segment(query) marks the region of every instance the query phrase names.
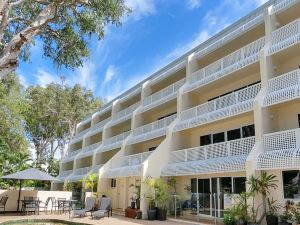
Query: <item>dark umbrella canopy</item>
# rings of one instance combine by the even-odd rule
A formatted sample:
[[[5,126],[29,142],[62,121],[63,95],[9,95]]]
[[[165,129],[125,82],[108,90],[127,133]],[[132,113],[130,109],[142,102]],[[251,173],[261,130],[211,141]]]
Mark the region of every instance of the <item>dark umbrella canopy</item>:
[[[47,174],[47,173],[41,171],[34,168],[30,168],[22,171],[19,171],[15,173],[1,177],[1,179],[6,179],[23,180],[32,180],[49,181],[60,181],[60,180]]]
[[[60,181],[60,180],[47,174],[47,173],[41,171],[34,168],[31,168],[21,171],[8,175],[1,177],[0,179],[7,179],[20,180],[20,184],[18,200],[17,207],[17,211],[19,211],[19,204],[21,192],[21,180],[30,180],[49,181]]]

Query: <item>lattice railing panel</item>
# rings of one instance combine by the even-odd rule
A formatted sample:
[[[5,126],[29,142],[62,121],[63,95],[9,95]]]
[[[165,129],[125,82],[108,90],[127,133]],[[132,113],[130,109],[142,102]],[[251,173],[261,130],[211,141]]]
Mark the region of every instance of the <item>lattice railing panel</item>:
[[[104,172],[104,174],[100,177],[106,178],[110,178],[127,177],[133,177],[135,176],[140,177],[141,175],[141,165],[134,165],[136,166],[124,167],[112,169],[110,169]]]
[[[203,160],[206,160],[214,158],[223,158],[232,156],[239,155],[249,154],[255,143],[255,137],[246,138],[229,141],[220,143],[197,147],[181,150],[172,151],[170,154],[170,164],[174,163],[183,162]]]
[[[258,157],[257,166],[258,169],[266,169],[295,168],[299,168],[300,164],[300,129],[282,131],[263,135],[263,144],[264,152],[260,153]]]
[[[274,53],[282,50],[295,44],[300,42],[300,19],[298,19],[294,21],[272,32],[271,42],[271,46],[268,51],[269,55]]]
[[[263,37],[251,43],[223,58],[195,72],[189,75],[188,76],[189,90],[206,84],[210,82],[218,79],[244,67],[258,61],[259,55],[260,50],[264,47],[265,43],[265,38]]]
[[[142,152],[144,153],[133,154],[135,155],[122,156],[114,158],[111,161],[111,169],[116,168],[140,165],[145,160],[149,157],[152,152]]]
[[[227,95],[206,103],[200,105],[181,112],[180,117],[180,122],[175,126],[175,130],[177,131],[197,126],[214,121],[220,119],[246,112],[252,110],[254,98],[255,98],[260,90],[261,86],[260,84],[256,84],[249,87],[233,93]]]
[[[264,99],[264,106],[270,105],[282,102],[296,98],[300,98],[300,69],[299,69],[292,71],[277,77],[273,78],[268,81],[267,94],[265,98]]]
[[[89,173],[91,171],[92,167],[90,166],[91,167],[86,167],[75,169],[73,173],[75,176],[80,175],[85,175]]]
[[[64,178],[71,175],[73,171],[74,170],[68,170],[64,171],[61,171],[58,176],[60,178]]]
[[[140,103],[141,102],[136,102],[136,103],[118,112],[114,115],[112,117],[112,122],[115,122],[121,120],[126,117],[131,115],[133,111],[139,107]]]
[[[294,5],[300,1],[297,0],[281,0],[276,4],[274,4],[272,8],[272,12],[270,13],[274,14],[284,10]]]

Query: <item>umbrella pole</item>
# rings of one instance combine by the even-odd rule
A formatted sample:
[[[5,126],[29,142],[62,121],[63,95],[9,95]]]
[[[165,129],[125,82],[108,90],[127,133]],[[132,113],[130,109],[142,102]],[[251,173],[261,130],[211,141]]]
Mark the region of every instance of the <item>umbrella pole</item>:
[[[19,205],[21,193],[22,182],[23,181],[19,180],[19,192],[18,196],[17,209],[17,213],[19,210]]]

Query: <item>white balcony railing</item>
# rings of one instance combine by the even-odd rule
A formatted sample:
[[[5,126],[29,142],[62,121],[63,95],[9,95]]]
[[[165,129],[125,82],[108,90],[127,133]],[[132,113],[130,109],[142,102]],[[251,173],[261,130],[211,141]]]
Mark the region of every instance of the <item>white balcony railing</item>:
[[[185,79],[182,79],[163,89],[145,98],[142,103],[143,108],[142,111],[145,111],[156,106],[171,100],[177,97],[177,92],[181,86],[185,83]]]
[[[289,47],[300,42],[300,19],[298,19],[294,21],[272,32],[271,37],[271,46],[268,51],[269,54],[273,54],[284,49]]]
[[[166,134],[166,128],[176,119],[177,115],[178,114],[175,114],[170,116],[145,125],[137,128],[133,129],[132,133],[132,137],[128,140],[128,144],[138,143],[139,142],[156,138],[162,136]]]
[[[98,175],[99,171],[99,169],[105,164],[100,164],[96,165],[92,167],[92,171],[93,173],[97,173]]]
[[[195,88],[199,87],[218,79],[225,76],[246,66],[257,62],[259,58],[259,54],[260,50],[264,47],[265,43],[265,38],[263,37],[259,39],[230,54],[219,60],[193,73],[188,76],[188,82],[189,86],[187,87],[187,91],[192,90]]]
[[[89,152],[94,150],[102,144],[101,140],[100,142],[95,143],[90,145],[83,148],[82,152]]]
[[[58,174],[58,178],[62,178],[62,179],[67,177],[71,175],[73,171],[74,170],[67,170],[65,171],[60,171],[59,176]]]
[[[287,130],[263,135],[263,147],[264,151],[259,156],[257,165],[258,169],[275,169],[300,168],[300,129]]]
[[[231,156],[247,154],[251,151],[255,143],[255,137],[248,137],[250,138],[236,139],[238,140],[229,141],[221,143],[204,146],[200,146],[192,148],[182,150],[172,151],[170,157],[169,163],[175,163],[192,161],[212,159],[213,158],[227,157]]]
[[[117,157],[112,159],[111,162],[111,167],[112,169],[116,168],[127,167],[140,165],[143,162],[149,157],[152,152],[143,152],[145,153],[140,153],[132,155]]]
[[[118,135],[111,137],[107,139],[104,139],[102,143],[103,143],[100,149],[100,151],[105,151],[115,149],[121,147],[123,141],[130,135],[131,131],[127,131],[127,132],[122,133]]]
[[[73,143],[83,138],[83,136],[87,134],[90,130],[90,128],[87,129],[77,134],[72,138],[71,142]]]
[[[90,130],[89,135],[90,136],[103,130],[103,127],[111,120],[110,116],[109,118],[107,118],[99,122],[92,126]]]
[[[219,172],[219,173],[226,172],[236,172],[245,170],[245,165],[246,159],[255,144],[255,137],[250,137],[246,138],[240,139],[225,142],[221,143],[181,150],[173,151],[170,154],[170,158],[169,162],[162,170],[162,176],[177,176],[182,175],[205,174],[209,174]]]
[[[292,71],[277,77],[273,78],[268,81],[267,94],[265,98],[264,99],[264,106],[272,105],[278,103],[284,102],[290,100],[300,97],[300,69],[299,69]]]
[[[294,5],[300,1],[297,0],[282,0],[278,1],[278,3],[273,5],[272,10],[272,12],[270,13],[274,14],[284,10]]]
[[[115,122],[121,121],[127,118],[130,118],[134,110],[137,109],[140,104],[140,102],[138,102],[118,112],[114,115],[113,115],[112,119],[112,123],[117,123]]]
[[[252,110],[253,106],[253,102],[259,91],[260,91],[261,85],[260,83],[253,85],[248,87],[232,93],[219,98],[181,112],[180,117],[180,122],[176,125],[175,130],[177,131],[194,127],[211,122],[216,120],[221,119],[232,116]]]
[[[74,160],[74,159],[82,150],[83,149],[79,149],[74,151],[69,151],[68,149],[68,151],[65,155],[63,161],[64,162],[66,162]]]
[[[90,165],[89,167],[85,167],[76,169],[74,170],[73,175],[78,176],[82,176],[86,175],[91,171],[92,167]]]

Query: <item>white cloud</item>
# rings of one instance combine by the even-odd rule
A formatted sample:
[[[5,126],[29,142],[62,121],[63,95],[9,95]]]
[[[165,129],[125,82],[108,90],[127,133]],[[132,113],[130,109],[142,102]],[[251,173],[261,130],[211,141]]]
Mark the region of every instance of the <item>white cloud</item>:
[[[187,0],[187,5],[189,9],[195,9],[200,7],[201,5],[201,1],[199,0]]]
[[[45,87],[49,84],[53,82],[59,82],[60,80],[61,79],[57,76],[48,72],[41,68],[39,68],[36,75],[35,74],[37,84],[43,87]]]
[[[145,16],[148,16],[154,14],[156,11],[154,0],[125,0],[125,5],[129,7],[132,11],[129,17],[135,19],[133,20],[138,20]]]
[[[116,69],[114,65],[109,65],[106,71],[105,76],[104,83],[106,83],[112,80],[112,79],[116,74],[117,73]]]

